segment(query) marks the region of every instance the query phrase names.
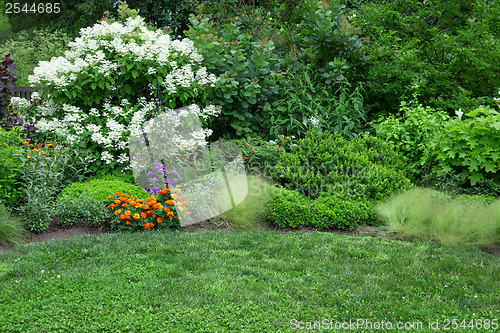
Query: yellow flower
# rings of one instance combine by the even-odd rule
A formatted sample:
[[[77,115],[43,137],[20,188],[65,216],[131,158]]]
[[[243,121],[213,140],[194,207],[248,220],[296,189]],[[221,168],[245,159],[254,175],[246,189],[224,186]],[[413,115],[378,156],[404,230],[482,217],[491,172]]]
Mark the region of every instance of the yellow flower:
[[[139,213],[135,213],[133,216],[133,218],[137,220],[141,218],[141,217]]]

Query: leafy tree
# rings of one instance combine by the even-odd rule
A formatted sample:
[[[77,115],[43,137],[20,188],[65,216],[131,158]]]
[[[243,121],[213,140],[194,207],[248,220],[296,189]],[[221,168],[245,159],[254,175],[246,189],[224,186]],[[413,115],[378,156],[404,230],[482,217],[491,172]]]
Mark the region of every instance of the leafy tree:
[[[52,30],[62,30],[71,35],[76,36],[81,28],[93,25],[96,21],[100,19],[105,11],[114,10],[116,1],[114,0],[88,0],[84,1],[62,0],[57,1],[60,5],[60,9],[58,13],[54,9],[51,14],[44,10],[44,12],[39,11],[38,8],[47,8],[47,4],[51,4],[55,1],[47,0],[18,0],[14,1],[19,4],[20,9],[26,8],[27,12],[22,10],[18,13],[13,13],[7,14],[13,32],[16,33],[22,30],[38,28],[48,28]],[[36,11],[30,11],[34,3]],[[2,6],[3,14],[8,7]],[[7,3],[14,3],[13,1],[7,0],[3,0]]]
[[[500,51],[500,26],[499,22],[500,7],[496,1],[478,0],[447,1],[429,0],[424,1],[410,0],[394,0],[392,1],[379,1],[362,6],[359,14],[351,21],[359,28],[366,45],[366,51],[370,67],[367,75],[369,95],[368,101],[372,110],[376,113],[396,112],[402,99],[407,99],[416,93],[421,103],[451,113],[460,108],[470,110],[483,103],[494,104],[491,97],[500,86]]]

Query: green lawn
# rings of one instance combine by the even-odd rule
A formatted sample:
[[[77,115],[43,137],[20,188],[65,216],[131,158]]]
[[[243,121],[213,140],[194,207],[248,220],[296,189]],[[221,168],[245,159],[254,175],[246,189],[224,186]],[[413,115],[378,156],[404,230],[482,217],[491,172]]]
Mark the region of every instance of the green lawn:
[[[439,320],[440,330],[448,319],[467,319],[467,326],[472,319],[498,319],[500,308],[500,257],[471,249],[461,249],[420,242],[407,243],[380,238],[345,236],[327,233],[233,232],[199,232],[157,231],[139,234],[110,234],[99,236],[87,236],[21,246],[0,253],[0,332],[287,332],[308,322],[355,322],[359,319],[375,323],[422,322],[424,329],[411,331],[429,331],[428,322]],[[381,332],[385,330],[358,328],[355,332]],[[453,332],[489,331],[465,328]]]

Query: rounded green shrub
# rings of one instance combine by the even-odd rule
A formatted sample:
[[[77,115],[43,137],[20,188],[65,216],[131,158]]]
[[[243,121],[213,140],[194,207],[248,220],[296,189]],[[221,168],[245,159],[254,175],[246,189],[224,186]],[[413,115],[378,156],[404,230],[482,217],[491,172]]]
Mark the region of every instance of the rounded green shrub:
[[[311,218],[309,224],[313,227],[322,229],[333,228],[347,230],[352,230],[362,224],[369,222],[370,212],[369,208],[366,202],[362,200],[354,200],[347,198],[343,198],[335,196],[322,196],[311,202]]]
[[[306,133],[306,137],[295,146],[291,147],[290,151],[282,154],[272,172],[274,179],[284,187],[294,189],[311,199],[315,199],[322,195],[333,195],[342,197],[363,198],[370,200],[381,200],[398,191],[410,188],[412,184],[404,172],[406,165],[400,156],[396,154],[388,144],[374,137],[366,136],[350,140],[345,139],[339,134],[333,134],[316,128]]]
[[[350,197],[330,196],[321,196],[316,199],[310,199],[295,190],[280,188],[274,188],[271,193],[269,202],[267,206],[267,218],[269,222],[282,228],[286,227],[299,228],[306,226],[322,229],[333,229],[352,230],[363,224],[372,224],[373,221],[371,205],[363,199]]]
[[[283,228],[285,227],[300,228],[307,225],[310,211],[309,201],[302,195],[296,191],[282,188],[274,188],[270,195],[270,200],[267,206],[267,219],[273,224]]]
[[[74,200],[79,199],[85,196],[90,196],[95,198],[96,200],[105,202],[108,201],[108,196],[117,192],[129,194],[137,198],[144,198],[148,197],[148,193],[141,187],[116,179],[107,178],[106,180],[95,179],[81,183],[75,183],[63,189],[57,197],[57,201],[64,199]]]

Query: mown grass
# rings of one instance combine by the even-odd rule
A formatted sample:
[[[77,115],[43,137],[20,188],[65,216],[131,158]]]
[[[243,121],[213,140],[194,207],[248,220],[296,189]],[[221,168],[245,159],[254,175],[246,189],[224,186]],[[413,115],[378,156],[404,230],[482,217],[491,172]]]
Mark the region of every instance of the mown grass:
[[[307,322],[325,319],[342,322],[359,319],[398,322],[422,322],[425,329],[411,331],[429,331],[427,322],[449,318],[474,319],[498,319],[500,299],[500,257],[469,249],[450,248],[430,243],[393,241],[382,238],[344,236],[326,233],[288,233],[257,231],[203,232],[155,231],[146,233],[88,236],[20,246],[0,254],[0,332],[289,332],[292,320]],[[370,332],[361,328],[353,331]]]

